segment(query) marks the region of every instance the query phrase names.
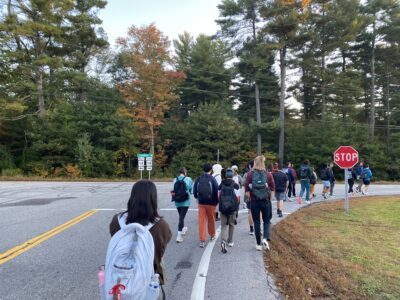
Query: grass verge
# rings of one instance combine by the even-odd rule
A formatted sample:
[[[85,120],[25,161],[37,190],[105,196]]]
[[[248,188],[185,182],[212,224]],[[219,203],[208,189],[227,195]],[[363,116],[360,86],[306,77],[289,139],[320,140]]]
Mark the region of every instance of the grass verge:
[[[351,200],[349,216],[344,214],[343,201],[322,203],[315,204],[299,211],[277,224],[273,229],[271,246],[273,250],[265,256],[266,269],[275,275],[277,285],[285,296],[290,299],[400,299],[400,197],[377,197],[359,198]]]

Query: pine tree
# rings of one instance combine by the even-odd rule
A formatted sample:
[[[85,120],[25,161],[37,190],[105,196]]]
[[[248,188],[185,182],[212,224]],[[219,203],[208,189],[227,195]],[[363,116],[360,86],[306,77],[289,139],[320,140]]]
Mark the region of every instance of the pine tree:
[[[183,117],[187,117],[192,112],[196,110],[199,105],[203,103],[222,102],[228,102],[229,98],[229,88],[231,81],[231,74],[229,69],[225,67],[226,62],[230,59],[230,54],[226,46],[222,41],[217,39],[213,40],[212,38],[205,35],[199,35],[194,42],[188,34],[184,35],[174,42],[177,52],[178,69],[184,72],[186,77],[179,87],[180,101],[183,112]]]

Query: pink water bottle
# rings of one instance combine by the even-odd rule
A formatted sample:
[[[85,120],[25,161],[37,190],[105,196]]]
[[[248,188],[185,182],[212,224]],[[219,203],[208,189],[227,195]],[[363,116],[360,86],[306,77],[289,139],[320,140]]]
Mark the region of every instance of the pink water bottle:
[[[101,300],[105,300],[106,299],[105,294],[105,276],[104,265],[99,267],[98,276],[99,285],[100,297]]]

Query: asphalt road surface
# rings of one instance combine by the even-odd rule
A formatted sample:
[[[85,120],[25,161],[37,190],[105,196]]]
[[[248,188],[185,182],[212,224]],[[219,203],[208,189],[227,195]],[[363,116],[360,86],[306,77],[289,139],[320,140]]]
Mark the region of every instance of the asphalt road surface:
[[[97,268],[104,263],[107,246],[110,238],[108,227],[113,215],[125,209],[132,183],[14,182],[0,182],[0,299],[98,299]],[[173,238],[168,246],[165,256],[167,275],[166,293],[168,299],[282,299],[271,276],[265,272],[261,253],[255,250],[255,237],[248,235],[247,211],[241,209],[234,237],[235,245],[225,255],[220,252],[220,240],[209,242],[205,249],[199,249],[196,202],[192,200],[192,206],[187,216],[185,225],[190,229],[182,244],[175,243],[178,215],[169,195],[171,183],[157,183],[160,212],[169,224],[173,233]],[[370,195],[400,194],[400,187],[395,185],[371,185]],[[293,202],[285,202],[285,216],[303,206]],[[344,185],[337,185],[335,193],[338,197],[343,197]],[[317,185],[316,194],[320,194],[321,186]],[[278,221],[274,215],[273,223]]]

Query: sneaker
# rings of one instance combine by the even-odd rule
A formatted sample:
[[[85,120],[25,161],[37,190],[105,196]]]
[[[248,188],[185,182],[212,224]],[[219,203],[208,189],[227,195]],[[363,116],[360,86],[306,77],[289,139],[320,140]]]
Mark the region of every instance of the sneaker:
[[[256,250],[261,251],[262,251],[262,246],[261,245],[257,245],[255,246]]]
[[[262,248],[266,251],[269,251],[270,249],[268,242],[268,241],[264,238],[261,243],[262,244]]]
[[[298,197],[298,202],[297,200],[298,204],[302,204],[302,197]]]
[[[281,210],[278,214],[278,217],[282,218],[283,216],[282,212]]]
[[[212,241],[216,240],[216,236],[215,235],[211,237],[210,240],[211,241]]]
[[[305,204],[310,204],[312,202],[309,200],[304,201],[307,203]]]
[[[188,231],[188,228],[187,227],[183,227],[182,231],[182,235],[186,235]]]
[[[250,230],[249,233],[249,235],[254,235],[254,233],[255,235],[254,230]]]
[[[288,199],[289,202],[293,202],[294,201],[293,198],[288,198]]]
[[[176,242],[179,243],[183,242],[182,232],[179,232],[178,230],[177,239],[176,237]]]
[[[327,198],[327,197],[325,193],[322,194],[322,195],[325,201]]]
[[[233,247],[234,246],[234,242],[232,241],[231,240],[228,244],[228,247]]]
[[[223,253],[227,253],[227,250],[226,243],[227,242],[223,241],[221,243],[221,252]]]
[[[201,247],[199,248],[204,248],[205,246],[205,242],[200,242],[199,246]]]

